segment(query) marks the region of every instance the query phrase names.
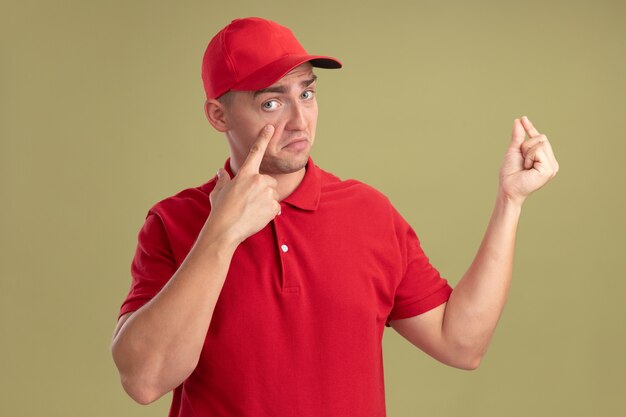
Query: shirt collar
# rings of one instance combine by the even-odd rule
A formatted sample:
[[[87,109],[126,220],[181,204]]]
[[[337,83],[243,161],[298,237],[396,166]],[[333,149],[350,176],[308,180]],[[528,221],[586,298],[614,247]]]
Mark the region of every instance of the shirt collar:
[[[312,211],[316,210],[319,204],[321,189],[321,176],[320,169],[314,163],[311,157],[309,157],[306,166],[305,174],[301,182],[295,190],[287,197],[282,201],[300,209]],[[228,158],[225,163],[224,168],[232,178],[234,175],[230,167],[230,158]]]
[[[313,211],[317,209],[319,203],[321,191],[321,179],[320,170],[314,163],[310,156],[309,158],[306,167],[305,175],[297,188],[286,198],[283,201],[295,207],[305,210]]]

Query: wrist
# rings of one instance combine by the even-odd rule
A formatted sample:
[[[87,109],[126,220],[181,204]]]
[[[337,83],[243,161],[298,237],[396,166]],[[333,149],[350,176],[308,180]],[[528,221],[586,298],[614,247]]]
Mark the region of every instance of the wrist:
[[[509,195],[499,190],[496,200],[496,208],[499,208],[501,211],[519,215],[525,201],[525,197],[518,197]]]
[[[221,254],[228,256],[228,255],[233,256],[232,255],[241,241],[231,229],[218,227],[220,226],[212,222],[210,216],[198,236],[196,244],[206,248],[212,248]]]

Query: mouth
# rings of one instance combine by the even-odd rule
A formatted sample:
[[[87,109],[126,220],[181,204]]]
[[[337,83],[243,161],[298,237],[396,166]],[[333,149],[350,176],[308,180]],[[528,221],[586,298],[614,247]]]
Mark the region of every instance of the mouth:
[[[299,137],[301,138],[296,138],[290,141],[284,146],[283,145],[283,149],[292,150],[300,150],[305,149],[308,145],[309,142],[307,138],[303,137]]]

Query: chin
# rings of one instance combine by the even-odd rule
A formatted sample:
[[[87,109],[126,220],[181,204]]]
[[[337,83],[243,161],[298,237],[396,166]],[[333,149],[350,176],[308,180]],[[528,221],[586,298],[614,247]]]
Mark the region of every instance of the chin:
[[[288,174],[297,172],[303,169],[306,165],[308,161],[308,153],[305,155],[303,155],[296,158],[284,159],[273,159],[262,162],[260,169],[261,173],[271,175]]]

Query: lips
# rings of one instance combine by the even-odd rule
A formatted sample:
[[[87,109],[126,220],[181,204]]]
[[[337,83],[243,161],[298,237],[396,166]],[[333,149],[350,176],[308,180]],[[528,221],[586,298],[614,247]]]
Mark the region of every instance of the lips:
[[[297,138],[288,142],[283,148],[292,149],[297,149],[295,150],[303,149],[308,145],[308,141],[307,138]]]

